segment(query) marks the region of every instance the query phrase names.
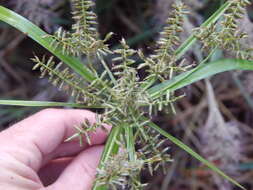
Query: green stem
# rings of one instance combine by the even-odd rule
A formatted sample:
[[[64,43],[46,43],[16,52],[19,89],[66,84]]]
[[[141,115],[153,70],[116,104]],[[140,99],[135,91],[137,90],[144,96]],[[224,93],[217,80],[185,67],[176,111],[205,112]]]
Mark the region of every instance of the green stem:
[[[117,142],[118,138],[122,132],[122,126],[115,126],[117,127],[113,127],[108,138],[103,152],[101,158],[100,163],[98,168],[101,169],[105,168],[104,167],[104,163],[106,163],[110,157],[116,154],[118,154],[117,153],[119,149],[119,144]],[[98,186],[96,182],[95,183],[93,189],[94,190],[107,190],[108,188],[109,187],[103,186]]]
[[[125,133],[126,143],[127,150],[129,154],[129,157],[130,161],[134,161],[136,159],[135,152],[135,145],[134,140],[133,129],[132,127],[127,125],[126,123],[124,126]]]

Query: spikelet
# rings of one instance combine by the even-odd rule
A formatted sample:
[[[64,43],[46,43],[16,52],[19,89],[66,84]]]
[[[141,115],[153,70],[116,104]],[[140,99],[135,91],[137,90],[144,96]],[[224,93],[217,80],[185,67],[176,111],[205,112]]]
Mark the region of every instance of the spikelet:
[[[61,28],[58,29],[55,34],[51,36],[54,40],[52,44],[52,46],[56,48],[61,47],[63,54],[68,54],[76,56],[79,56],[83,54],[89,54],[90,45],[98,40],[98,34],[95,26],[97,23],[96,19],[96,15],[93,13],[91,9],[94,4],[92,1],[88,0],[72,0],[74,11],[72,12],[75,23],[72,26],[72,32],[69,32],[65,31]]]
[[[135,68],[131,67],[132,64],[135,63],[135,60],[131,59],[131,56],[135,55],[136,51],[132,49],[127,45],[125,40],[123,39],[121,42],[122,48],[114,51],[114,55],[119,55],[113,59],[114,64],[115,64],[113,68],[114,73],[117,77],[117,81],[115,86],[112,88],[115,93],[115,97],[119,98],[117,101],[123,102],[121,103],[126,105],[125,106],[124,110],[128,108],[127,103],[128,105],[133,103],[131,103],[132,98],[136,98],[138,101],[137,97],[139,89],[140,84],[140,80],[138,76],[138,74]]]
[[[241,43],[241,40],[247,37],[246,33],[240,31],[238,24],[239,20],[241,20],[243,17],[246,11],[246,6],[250,4],[250,0],[233,0],[231,5],[227,12],[224,16],[224,19],[221,23],[222,28],[223,28],[222,32],[219,33],[222,42],[221,45],[222,48],[234,52],[238,59],[239,58],[247,58],[249,57],[245,57],[250,52],[241,51],[244,49]]]
[[[97,15],[93,12],[92,8],[95,4],[90,0],[72,0],[74,8],[73,15],[73,20],[74,18],[76,24],[72,25],[72,29],[74,32],[72,33],[72,37],[75,41],[75,42],[81,50],[83,54],[88,55],[106,55],[107,53],[111,53],[111,52],[105,42],[111,38],[112,34],[112,33],[107,34],[107,35],[104,40],[100,40],[99,35],[97,31]]]
[[[144,133],[142,133],[143,137],[139,139],[139,143],[141,147],[138,151],[142,159],[145,160],[145,165],[148,169],[151,175],[153,175],[154,171],[156,171],[161,165],[165,174],[166,171],[166,165],[172,161],[171,157],[168,153],[169,147],[164,148],[164,143],[167,141],[161,139],[161,135],[155,131],[149,128],[145,127],[144,128]]]
[[[200,42],[201,40],[202,46],[202,50],[209,52],[211,50],[217,47],[217,42],[221,40],[219,39],[217,39],[218,33],[216,30],[216,24],[212,24],[211,26],[207,27],[196,28],[194,31],[195,31],[195,35]]]
[[[120,140],[118,143],[120,147],[119,153],[110,157],[107,162],[102,165],[101,169],[98,169],[96,184],[98,186],[108,185],[110,189],[116,189],[128,190],[126,189],[137,190],[142,189],[148,184],[143,184],[137,180],[140,173],[143,168],[148,168],[151,174],[161,166],[165,169],[165,164],[166,164],[172,161],[170,155],[166,152],[168,152],[168,148],[162,148],[165,141],[160,139],[160,135],[156,132],[150,129],[145,128],[145,140],[139,140],[140,146],[142,146],[135,155],[131,161],[129,157],[128,151],[123,144],[124,140],[121,135]]]
[[[156,49],[154,54],[147,58],[143,55],[141,51],[139,51],[139,55],[144,61],[144,63],[139,65],[139,69],[144,67],[148,67],[149,74],[148,78],[156,78],[161,81],[172,78],[174,71],[181,71],[183,67],[179,67],[175,65],[176,60],[175,49],[180,43],[179,35],[183,30],[184,15],[187,14],[186,7],[180,0],[179,2],[173,5],[174,11],[170,15],[166,22],[166,25],[164,29],[161,33],[161,36],[157,43],[158,50]]]
[[[141,160],[137,159],[137,158],[132,161],[129,161],[129,157],[127,149],[120,143],[119,143],[121,148],[118,154],[110,157],[106,163],[104,163],[101,169],[97,169],[97,173],[96,184],[98,186],[108,185],[109,189],[116,190],[120,189],[123,190],[139,190],[143,189],[146,185],[147,184],[142,184],[139,180],[138,182],[138,177],[144,164],[145,163]]]
[[[111,37],[113,33],[110,33],[102,40],[99,39],[99,35],[96,28],[97,22],[97,18],[96,14],[92,10],[94,3],[90,0],[72,0],[74,11],[72,12],[75,23],[72,26],[72,32],[66,31],[61,28],[58,29],[55,34],[50,36],[53,40],[51,44],[52,47],[61,49],[63,54],[66,54],[76,56],[80,56],[85,55],[91,57],[98,56],[100,60],[104,56],[111,52],[108,47],[106,43]]]
[[[49,36],[53,39],[50,45],[52,47],[55,49],[60,49],[62,52],[64,54],[76,56],[79,56],[81,53],[79,49],[77,47],[76,49],[76,44],[74,43],[73,42],[72,36],[70,32],[66,31],[61,27],[55,32],[55,34]]]
[[[74,11],[72,12],[73,16],[74,21],[75,19],[75,23],[76,24],[72,25],[72,29],[75,31],[74,36],[75,37],[81,37],[81,39],[83,39],[90,40],[89,38],[92,38],[96,40],[99,40],[99,35],[97,31],[97,16],[92,10],[93,5],[94,7],[94,3],[90,0],[72,0],[73,8],[74,6]]]
[[[144,91],[141,87],[142,83],[135,68],[131,67],[132,64],[135,63],[135,60],[131,59],[131,56],[135,55],[136,51],[132,49],[127,45],[124,39],[121,42],[122,48],[114,51],[115,56],[113,60],[114,64],[113,68],[114,74],[117,77],[116,82],[110,91],[111,95],[107,102],[114,102],[108,107],[112,107],[113,109],[108,110],[108,117],[116,118],[120,121],[123,121],[129,123],[136,123],[140,117],[136,117],[143,114],[139,113],[140,109],[145,103],[145,102],[149,101],[148,93]]]
[[[157,81],[157,80],[162,82],[173,77],[175,72],[186,71],[189,66],[184,66],[184,60],[181,61],[181,63],[177,64],[176,49],[180,43],[180,34],[183,30],[184,17],[188,12],[186,11],[186,7],[180,0],[172,6],[174,10],[170,15],[166,22],[166,25],[164,29],[161,33],[161,36],[157,43],[157,48],[152,56],[146,57],[139,49],[138,53],[139,57],[145,62],[139,65],[137,69],[146,68],[149,74],[145,79],[147,81]],[[161,96],[155,100],[153,100],[152,104],[149,104],[149,114],[156,113],[169,105],[175,114],[175,109],[173,105],[173,102],[181,97],[174,97],[174,93],[167,92],[166,95]]]
[[[51,57],[47,60],[45,56],[44,56],[41,61],[36,55],[32,60],[36,63],[34,67],[33,66],[33,70],[38,69],[40,69],[41,74],[41,78],[47,76],[49,77],[49,81],[60,90],[62,90],[66,92],[75,98],[76,102],[89,104],[93,104],[102,103],[99,99],[99,97],[94,96],[94,95],[91,91],[90,87],[84,87],[85,84],[83,80],[75,75],[75,74],[70,72],[68,68],[62,69],[61,70],[62,64],[63,63],[56,64],[53,57]]]
[[[251,3],[247,0],[230,0],[231,3],[230,6],[225,13],[222,21],[214,24],[208,27],[204,27],[195,29],[195,35],[203,44],[203,49],[207,50],[211,50],[215,48],[220,48],[230,53],[234,53],[238,58],[242,58],[249,59],[251,48],[246,48],[241,44],[241,40],[247,37],[246,33],[240,31],[238,25],[239,20],[244,16],[246,7],[246,6]]]
[[[92,144],[90,136],[91,134],[96,132],[98,128],[100,128],[107,132],[107,129],[105,128],[103,116],[101,115],[96,114],[95,121],[97,121],[93,123],[86,119],[80,124],[81,125],[75,126],[75,128],[77,132],[73,135],[65,140],[65,142],[68,142],[73,140],[74,139],[78,138],[80,146],[83,146],[84,138],[86,143],[87,142],[90,146]]]

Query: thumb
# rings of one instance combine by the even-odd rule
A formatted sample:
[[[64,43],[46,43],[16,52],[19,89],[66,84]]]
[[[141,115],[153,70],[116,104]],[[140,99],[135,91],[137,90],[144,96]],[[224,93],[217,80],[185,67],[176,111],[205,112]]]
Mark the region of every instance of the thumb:
[[[60,176],[55,183],[44,189],[47,190],[59,190],[57,189],[66,190],[72,189],[79,190],[89,190],[92,188],[96,173],[96,169],[98,166],[101,155],[104,147],[102,146],[94,146],[88,149],[87,149],[78,155],[66,168]]]

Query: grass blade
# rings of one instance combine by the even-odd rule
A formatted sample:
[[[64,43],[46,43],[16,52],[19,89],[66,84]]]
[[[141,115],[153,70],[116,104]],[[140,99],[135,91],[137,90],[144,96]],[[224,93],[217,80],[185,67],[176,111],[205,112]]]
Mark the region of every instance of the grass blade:
[[[227,71],[236,70],[253,70],[253,61],[242,60],[230,59],[224,59],[216,61],[205,64],[202,64],[191,70],[187,72],[185,72],[173,78],[172,80],[166,81],[151,88],[147,91],[151,94],[151,96],[155,98],[159,96],[164,92],[168,91],[168,90],[172,92],[176,90],[191,84],[202,79],[207,78],[213,75]]]
[[[38,101],[32,101],[14,100],[0,100],[0,105],[15,106],[33,107],[65,107],[82,108],[102,108],[102,106],[86,106],[81,104],[73,103],[56,102]]]
[[[79,74],[85,79],[90,82],[91,81],[95,80],[95,78],[91,71],[80,62],[80,60],[74,57],[65,55],[62,54],[61,50],[57,49],[56,49],[50,45],[52,40],[53,39],[49,37],[47,38],[43,37],[47,35],[47,33],[20,15],[2,6],[0,6],[0,20],[14,27],[28,36],[45,48],[57,57],[64,63],[66,64]]]
[[[233,179],[232,178],[228,176],[213,164],[207,160],[205,159],[189,147],[178,139],[174,137],[153,123],[150,122],[149,125],[151,127],[162,135],[167,138],[176,145],[185,151],[198,160],[212,170],[223,177],[225,179],[229,181],[238,187],[242,189],[246,190],[245,188]]]

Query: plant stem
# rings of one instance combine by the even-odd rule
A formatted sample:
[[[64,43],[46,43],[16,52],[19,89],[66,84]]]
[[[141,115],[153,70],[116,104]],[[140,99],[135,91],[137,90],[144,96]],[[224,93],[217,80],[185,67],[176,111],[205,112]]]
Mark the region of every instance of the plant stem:
[[[113,127],[108,138],[103,152],[101,158],[98,169],[103,169],[104,167],[104,163],[107,162],[110,157],[111,156],[117,154],[117,153],[119,149],[119,143],[118,145],[117,141],[119,137],[122,132],[122,126],[115,126],[117,127]],[[95,183],[93,189],[94,190],[107,190],[108,188],[109,187],[103,186],[98,186],[96,182]]]

